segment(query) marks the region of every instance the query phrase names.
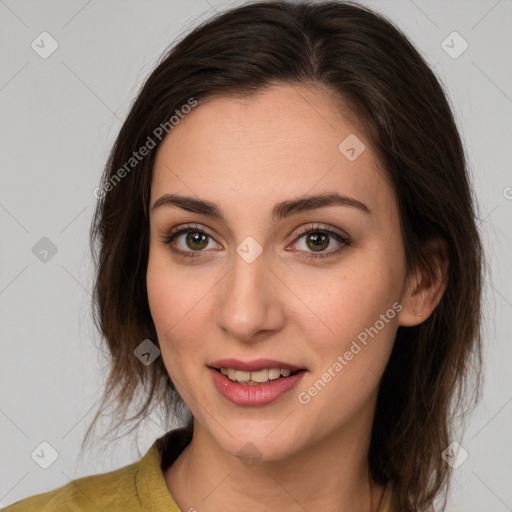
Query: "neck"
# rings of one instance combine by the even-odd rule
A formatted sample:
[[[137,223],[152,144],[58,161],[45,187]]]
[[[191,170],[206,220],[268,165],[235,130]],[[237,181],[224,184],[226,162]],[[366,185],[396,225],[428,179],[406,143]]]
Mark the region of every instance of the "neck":
[[[377,512],[385,486],[370,482],[367,456],[372,423],[365,418],[328,435],[319,442],[311,445],[283,460],[260,460],[255,465],[250,465],[226,452],[220,447],[206,430],[196,421],[192,439],[174,463],[163,472],[168,488],[181,510],[186,511],[214,512],[220,510],[231,512],[245,509],[257,512],[271,510],[289,511],[320,510],[327,512],[351,512],[355,510],[363,512]]]

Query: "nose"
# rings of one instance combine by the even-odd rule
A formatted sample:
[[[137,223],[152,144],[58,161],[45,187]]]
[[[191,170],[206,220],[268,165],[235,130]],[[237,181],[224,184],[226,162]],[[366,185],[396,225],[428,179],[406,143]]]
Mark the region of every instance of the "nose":
[[[235,253],[233,266],[225,278],[223,287],[219,287],[219,292],[217,315],[217,326],[231,337],[245,343],[255,343],[268,336],[273,332],[279,331],[283,327],[285,320],[284,302],[286,289],[270,266],[263,252],[256,260],[249,263]]]

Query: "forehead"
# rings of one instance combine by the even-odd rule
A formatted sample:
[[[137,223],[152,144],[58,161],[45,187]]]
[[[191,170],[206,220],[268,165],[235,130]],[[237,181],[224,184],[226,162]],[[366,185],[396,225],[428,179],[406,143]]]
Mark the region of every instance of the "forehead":
[[[158,150],[153,171],[151,203],[162,194],[172,192],[192,194],[222,202],[243,198],[245,205],[273,204],[281,199],[305,194],[337,191],[377,206],[385,207],[391,193],[365,134],[356,128],[330,94],[322,89],[283,85],[266,88],[251,97],[217,97],[197,106],[179,122],[165,138]],[[352,146],[356,152],[346,153]]]

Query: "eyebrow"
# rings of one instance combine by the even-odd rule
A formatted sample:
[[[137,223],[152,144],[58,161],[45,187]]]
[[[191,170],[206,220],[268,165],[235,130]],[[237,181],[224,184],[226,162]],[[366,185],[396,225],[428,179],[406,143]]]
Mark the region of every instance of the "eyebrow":
[[[370,209],[363,203],[353,198],[335,192],[333,193],[318,195],[307,195],[275,204],[270,214],[270,219],[274,222],[298,213],[331,206],[338,206],[353,207],[371,215]],[[213,202],[175,194],[165,194],[155,201],[151,209],[152,213],[156,210],[164,206],[178,207],[184,210],[218,219],[224,222],[226,220],[222,210]]]

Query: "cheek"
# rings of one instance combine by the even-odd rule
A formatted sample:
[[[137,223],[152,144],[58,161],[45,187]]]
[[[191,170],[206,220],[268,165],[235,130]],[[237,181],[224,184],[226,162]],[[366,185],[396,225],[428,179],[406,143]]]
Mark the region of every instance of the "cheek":
[[[317,287],[311,288],[311,280],[305,279],[300,281],[304,287],[300,294],[305,297],[312,310],[316,312],[329,330],[324,329],[325,334],[329,334],[337,339],[347,340],[354,337],[365,328],[374,324],[392,305],[396,301],[400,299],[401,281],[396,271],[391,266],[375,263],[366,263],[361,259],[356,265],[348,265],[339,272],[332,274],[326,279],[316,278]],[[309,329],[318,327],[315,322],[309,325]],[[313,293],[315,288],[317,292]]]
[[[153,245],[150,249],[146,279],[148,300],[153,320],[158,331],[167,335],[173,335],[175,331],[183,328],[181,324],[189,322],[194,315],[194,310],[209,287],[209,283],[197,276],[198,270],[191,267],[185,272],[174,263],[167,247],[159,247],[155,241]]]
[[[317,358],[311,374],[299,389],[298,401],[302,404],[306,404],[317,417],[321,417],[327,431],[352,417],[374,397],[394,344],[400,306],[395,285],[387,274],[370,276],[366,274],[357,279],[356,273],[342,280],[340,285],[332,286],[329,295],[329,300],[324,303],[323,317],[334,332],[326,336],[321,336],[307,325],[303,326],[307,338],[314,341],[315,354]]]
[[[212,273],[194,266],[188,267],[179,266],[173,263],[167,248],[154,247],[150,249],[146,279],[149,306],[158,337],[162,358],[169,374],[183,382],[186,375],[195,374],[203,367],[197,363],[204,360],[204,342],[211,336],[212,306],[210,302],[215,284],[219,281]]]
[[[322,393],[325,400],[333,395],[354,406],[370,394],[378,384],[378,378],[383,373],[392,349],[398,323],[398,312],[401,308],[399,303],[402,284],[401,268],[396,257],[392,259],[384,250],[380,251],[375,248],[366,255],[359,254],[345,264],[344,268],[335,276],[322,281],[324,293],[309,296],[313,301],[313,307],[329,330],[322,328],[318,330],[318,322],[303,322],[302,330],[307,333],[306,338],[314,340],[315,352],[318,358],[312,382],[320,378],[319,389],[325,384],[331,389],[326,393]]]

